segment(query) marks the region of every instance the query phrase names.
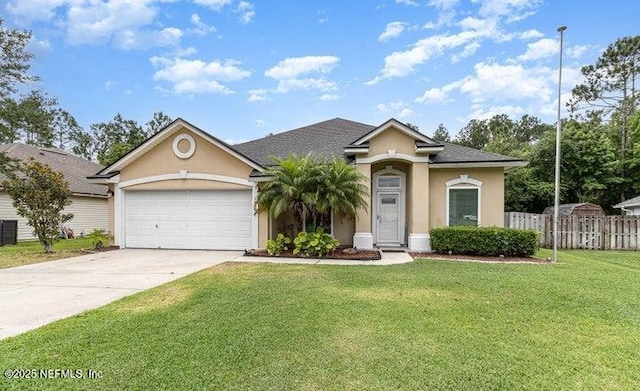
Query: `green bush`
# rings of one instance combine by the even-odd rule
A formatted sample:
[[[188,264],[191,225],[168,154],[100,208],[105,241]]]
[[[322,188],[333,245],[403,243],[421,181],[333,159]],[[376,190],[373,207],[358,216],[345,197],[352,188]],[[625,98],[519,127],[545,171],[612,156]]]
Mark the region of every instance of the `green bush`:
[[[108,234],[104,229],[100,229],[96,228],[91,232],[87,235],[87,238],[91,239],[95,250],[102,250],[107,243],[108,245],[109,238]]]
[[[267,240],[267,251],[268,255],[273,256],[279,256],[283,251],[288,250],[288,246],[291,242],[290,238],[285,236],[281,233],[278,233],[275,240]]]
[[[296,255],[300,253],[304,256],[322,256],[331,253],[340,243],[330,235],[324,232],[324,228],[320,227],[314,232],[300,232],[294,240],[295,248],[292,253]]]
[[[436,228],[431,230],[431,246],[434,251],[441,253],[445,253],[488,256],[514,256],[525,257],[534,255],[539,246],[539,232],[534,230],[526,230],[492,227],[475,227],[455,226],[457,227]]]

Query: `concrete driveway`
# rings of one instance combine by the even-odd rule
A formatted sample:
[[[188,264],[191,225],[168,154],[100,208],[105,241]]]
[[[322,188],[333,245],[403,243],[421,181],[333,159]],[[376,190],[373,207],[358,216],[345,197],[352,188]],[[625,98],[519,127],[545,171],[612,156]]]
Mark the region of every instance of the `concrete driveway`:
[[[57,320],[71,316],[103,305],[123,297],[157,286],[203,269],[240,257],[243,253],[236,251],[144,250],[137,249],[125,249],[95,254],[91,254],[49,262],[4,269],[0,269],[0,339],[19,334]]]

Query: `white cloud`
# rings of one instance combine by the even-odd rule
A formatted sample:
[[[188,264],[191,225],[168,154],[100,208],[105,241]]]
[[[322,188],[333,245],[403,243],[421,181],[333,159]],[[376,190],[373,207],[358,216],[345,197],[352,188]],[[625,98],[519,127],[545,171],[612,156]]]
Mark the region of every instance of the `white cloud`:
[[[338,88],[336,83],[325,78],[322,76],[330,73],[340,60],[337,56],[306,56],[302,57],[288,58],[279,62],[277,65],[265,71],[265,76],[278,80],[278,86],[274,91],[280,93],[286,93],[293,90],[317,90],[327,92],[336,91]]]
[[[450,49],[465,45],[475,40],[492,33],[489,31],[480,31],[468,30],[452,35],[434,35],[416,42],[411,49],[394,52],[385,58],[385,66],[381,71],[381,75],[366,83],[368,85],[376,84],[383,79],[406,76],[412,73],[417,65],[424,63],[434,56],[441,55],[446,49]]]
[[[165,81],[171,83],[173,93],[178,94],[212,93],[225,94],[233,93],[233,91],[219,82],[228,82],[240,80],[249,77],[251,73],[238,67],[240,62],[232,60],[206,62],[199,60],[188,60],[177,58],[151,57],[151,64],[158,69],[153,75],[153,79],[159,81]]]
[[[431,0],[428,5],[430,5],[443,10],[447,10],[453,8],[457,5],[458,1],[459,0]]]
[[[256,102],[265,101],[269,100],[267,96],[267,92],[269,92],[265,89],[253,89],[248,91],[249,97],[247,100],[249,102]]]
[[[544,38],[532,43],[527,44],[527,51],[523,54],[516,58],[520,61],[528,61],[537,60],[545,58],[556,55],[559,55],[559,42],[554,39]]]
[[[521,33],[520,32],[519,38],[523,40],[534,39],[536,39],[544,37],[544,34],[537,30],[533,29],[532,30],[528,30]]]
[[[247,24],[252,21],[255,16],[255,13],[253,4],[247,1],[243,0],[239,2],[239,3],[235,11],[236,13],[240,14],[240,22],[243,24]]]
[[[266,121],[261,119],[258,119],[254,120],[254,121],[256,125],[256,126],[260,127],[264,127],[266,125]]]
[[[459,27],[460,31],[456,33],[436,34],[420,39],[407,49],[393,52],[385,57],[383,67],[377,76],[365,83],[367,85],[374,85],[385,79],[403,77],[412,74],[419,65],[423,64],[436,57],[444,55],[449,51],[462,47],[462,51],[451,55],[451,61],[455,62],[475,54],[485,40],[491,40],[495,42],[503,42],[511,40],[519,34],[502,31],[504,24],[532,13],[539,4],[540,0],[485,0],[481,2],[480,10],[477,16],[468,16],[454,24],[452,24],[456,15],[455,6],[458,2],[451,0],[433,0],[429,4],[439,9],[439,19],[437,23],[431,22],[424,25],[424,29],[435,29],[443,25],[450,25]],[[534,32],[530,30],[525,36],[535,36]]]
[[[198,14],[196,13],[191,15],[190,19],[192,23],[195,27],[189,31],[194,34],[200,36],[204,36],[208,35],[217,31],[215,26],[209,25],[203,22]]]
[[[62,3],[56,2],[59,6],[64,6],[66,11],[66,18],[61,17],[58,24],[66,29],[67,40],[71,45],[96,44],[112,42],[118,48],[127,50],[132,49],[144,49],[152,47],[175,46],[179,44],[182,36],[182,31],[174,27],[168,27],[160,29],[146,27],[153,25],[159,11],[155,5],[159,0],[147,0],[127,1],[117,0],[99,1],[67,0]]]
[[[6,5],[7,11],[21,19],[25,19],[30,21],[43,20],[49,20],[54,18],[56,9],[61,6],[66,4],[68,0],[10,0]]]
[[[481,46],[478,42],[472,42],[464,47],[463,51],[459,53],[455,54],[451,57],[451,63],[455,63],[461,60],[461,59],[469,57],[473,55]]]
[[[336,94],[322,94],[324,95],[320,96],[320,100],[326,101],[330,101],[337,100],[340,98],[340,95]]]
[[[400,22],[391,22],[386,25],[385,29],[378,38],[379,41],[384,42],[396,37],[400,36],[405,29],[408,23]]]
[[[510,19],[516,21],[512,18],[517,18],[529,14],[529,9],[537,7],[540,4],[541,0],[484,0],[479,11],[479,14],[484,17],[491,16],[503,16],[508,15]]]
[[[419,4],[414,0],[395,0],[396,4],[399,4],[409,6],[416,6]]]
[[[468,120],[474,119],[481,120],[489,119],[497,115],[503,114],[507,114],[510,118],[519,117],[525,114],[525,109],[519,106],[508,105],[504,105],[500,106],[495,105],[485,109],[481,108],[477,109],[469,115]]]
[[[265,71],[265,75],[278,80],[285,79],[295,78],[299,76],[311,73],[320,73],[327,74],[335,67],[340,60],[338,57],[332,56],[306,56],[302,57],[288,58],[279,62],[277,65]]]
[[[443,102],[447,97],[447,93],[443,89],[439,88],[432,88],[427,90],[426,90],[422,96],[415,99],[416,103],[420,103]]]
[[[566,53],[568,57],[575,58],[579,58],[584,54],[594,48],[592,45],[578,45],[571,47],[567,48]]]
[[[194,0],[194,3],[204,6],[208,7],[213,10],[218,11],[219,11],[224,7],[232,3],[232,0]]]
[[[376,106],[376,110],[381,113],[392,113],[393,116],[400,118],[405,118],[410,116],[414,114],[413,110],[409,106],[407,103],[401,100],[401,101],[390,102],[390,103],[385,105],[381,103]]]
[[[110,90],[117,84],[116,82],[111,80],[107,80],[104,84],[104,86],[105,90],[109,91]]]

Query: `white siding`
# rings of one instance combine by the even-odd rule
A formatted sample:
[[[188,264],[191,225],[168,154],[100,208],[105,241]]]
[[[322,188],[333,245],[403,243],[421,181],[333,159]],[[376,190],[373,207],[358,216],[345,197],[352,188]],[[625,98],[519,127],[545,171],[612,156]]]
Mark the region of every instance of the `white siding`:
[[[79,236],[83,231],[86,235],[95,228],[102,228],[108,231],[108,213],[107,198],[78,197],[73,195],[71,204],[64,210],[74,214],[74,218],[65,224],[73,230],[75,234]],[[11,199],[6,192],[0,192],[0,219],[9,220],[18,220],[18,240],[26,240],[35,239],[33,233],[33,229],[24,218],[18,216],[12,205]]]

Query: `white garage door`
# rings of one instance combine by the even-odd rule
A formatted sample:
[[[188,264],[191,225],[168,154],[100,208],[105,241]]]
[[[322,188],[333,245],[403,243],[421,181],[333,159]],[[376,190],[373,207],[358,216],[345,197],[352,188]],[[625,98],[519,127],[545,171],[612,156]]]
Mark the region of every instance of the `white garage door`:
[[[126,247],[140,248],[199,249],[238,250],[252,248],[252,209],[251,191],[240,190],[236,191],[126,191],[125,227]]]

